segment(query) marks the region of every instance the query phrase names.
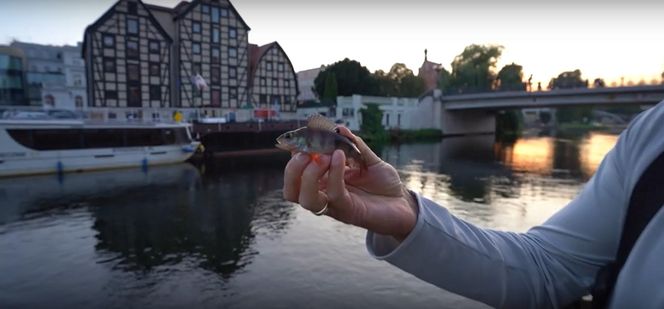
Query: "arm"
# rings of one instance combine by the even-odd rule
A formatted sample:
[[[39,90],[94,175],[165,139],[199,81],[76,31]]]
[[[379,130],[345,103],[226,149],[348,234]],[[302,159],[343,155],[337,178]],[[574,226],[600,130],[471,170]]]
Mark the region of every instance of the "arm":
[[[597,271],[603,266],[612,261],[615,256],[632,185],[636,180],[634,175],[649,162],[646,158],[653,155],[636,150],[646,147],[644,141],[653,140],[655,130],[648,128],[654,122],[645,120],[654,117],[652,111],[648,111],[622,134],[617,144],[607,155],[595,174],[576,198],[543,224],[521,234],[482,229],[455,217],[444,208],[425,198],[418,197],[419,215],[415,227],[405,240],[399,244],[394,238],[369,231],[367,235],[367,247],[374,257],[385,260],[406,271],[426,281],[448,290],[483,302],[496,307],[516,308],[527,307],[561,307],[585,295],[594,282]]]

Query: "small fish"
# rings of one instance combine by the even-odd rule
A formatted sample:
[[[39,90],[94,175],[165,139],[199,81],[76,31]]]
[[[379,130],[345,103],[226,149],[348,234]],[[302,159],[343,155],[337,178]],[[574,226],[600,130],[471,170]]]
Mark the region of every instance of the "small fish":
[[[322,115],[312,115],[308,121],[307,126],[296,129],[285,133],[279,136],[276,140],[277,142],[276,147],[287,151],[304,152],[310,154],[314,162],[319,163],[319,155],[324,154],[331,155],[335,149],[340,149],[345,152],[346,157],[352,159],[363,170],[367,170],[367,165],[361,153],[355,144],[348,137],[339,134],[334,123]]]

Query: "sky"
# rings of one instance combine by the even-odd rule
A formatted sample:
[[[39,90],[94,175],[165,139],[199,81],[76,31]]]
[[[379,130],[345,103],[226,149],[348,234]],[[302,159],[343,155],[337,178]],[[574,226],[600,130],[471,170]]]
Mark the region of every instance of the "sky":
[[[249,41],[261,45],[277,40],[290,58],[296,71],[319,67],[347,58],[359,61],[372,72],[379,69],[387,71],[396,62],[404,63],[416,73],[424,58],[424,50],[428,48],[428,59],[442,64],[448,70],[453,59],[469,44],[494,44],[505,47],[496,69],[513,62],[523,66],[526,79],[532,74],[534,82],[541,81],[544,87],[551,78],[564,71],[580,69],[586,79],[604,78],[608,84],[621,82],[660,79],[664,66],[664,1],[646,0],[621,1],[609,0],[561,0],[557,1],[525,0],[492,1],[486,0],[334,0],[239,0],[231,2],[251,28]],[[73,44],[82,40],[84,28],[93,22],[115,2],[111,0],[0,0],[0,44],[8,44],[12,39],[45,44]],[[171,7],[180,2],[175,0],[144,0],[148,3]]]

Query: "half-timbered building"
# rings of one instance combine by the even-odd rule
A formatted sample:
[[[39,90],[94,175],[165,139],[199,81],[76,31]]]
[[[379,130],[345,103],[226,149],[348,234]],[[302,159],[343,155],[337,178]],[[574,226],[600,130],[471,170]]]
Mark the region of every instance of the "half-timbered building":
[[[94,23],[86,28],[84,38],[83,56],[86,60],[86,69],[89,107],[117,107],[148,108],[171,107],[170,87],[171,49],[172,39],[162,27],[144,4],[139,0],[119,0]]]
[[[251,81],[249,85],[253,104],[261,108],[267,108],[276,109],[282,112],[295,112],[298,92],[297,77],[290,60],[282,48],[276,41],[262,46],[250,45],[251,59],[250,67],[251,71]]]
[[[295,112],[297,92],[297,79],[291,63],[283,49],[275,42],[260,47],[249,44],[248,35],[250,28],[229,0],[205,0],[183,1],[172,8],[143,3],[139,0],[119,0],[112,8],[86,30],[85,39],[85,52],[91,106],[109,107],[170,107],[189,110],[195,109],[197,115],[220,116],[248,107],[275,108],[284,113]],[[156,83],[163,87],[159,96],[152,96]],[[153,48],[160,48],[159,54],[152,52]],[[154,78],[159,72],[159,79]]]

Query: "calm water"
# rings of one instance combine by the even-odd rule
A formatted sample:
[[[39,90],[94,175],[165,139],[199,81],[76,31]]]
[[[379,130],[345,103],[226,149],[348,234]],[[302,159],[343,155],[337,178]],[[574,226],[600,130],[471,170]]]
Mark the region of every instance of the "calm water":
[[[148,171],[123,170],[66,175],[62,178],[47,176],[0,179],[0,307],[138,307],[293,308],[302,307],[329,308],[347,307],[420,308],[484,308],[480,304],[436,288],[383,262],[370,258],[364,246],[365,231],[329,219],[316,217],[281,198],[282,172],[287,158],[284,154],[205,164],[198,167],[189,164],[152,168]],[[546,137],[524,138],[510,144],[495,143],[492,137],[450,138],[439,143],[391,146],[380,149],[383,159],[397,166],[407,186],[450,208],[455,214],[481,226],[504,230],[523,231],[543,221],[577,194],[616,140],[616,136],[594,133],[577,140],[565,140]]]

